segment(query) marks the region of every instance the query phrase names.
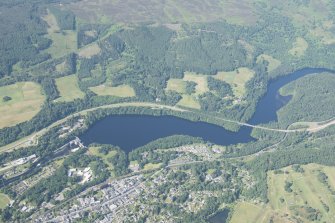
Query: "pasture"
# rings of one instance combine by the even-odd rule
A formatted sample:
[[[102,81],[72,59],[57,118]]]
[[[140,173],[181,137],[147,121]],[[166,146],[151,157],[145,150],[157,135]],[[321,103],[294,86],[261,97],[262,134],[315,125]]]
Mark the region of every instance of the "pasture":
[[[269,63],[268,66],[268,71],[271,72],[278,68],[281,64],[281,61],[276,59],[269,55],[265,54],[262,54],[257,57],[257,63],[261,62],[263,60],[267,61]]]
[[[170,91],[174,91],[180,93],[185,93],[186,91],[186,82],[181,79],[169,79],[167,83],[167,85],[166,90]]]
[[[237,203],[234,208],[233,211],[232,217],[229,223],[246,223],[244,222],[253,223],[266,223],[270,222],[271,218],[273,223],[287,223],[292,222],[285,218],[283,214],[277,213],[271,210],[269,207],[262,204],[255,204],[247,202],[242,201]],[[245,220],[248,219],[247,221]]]
[[[55,102],[67,102],[72,101],[76,99],[79,99],[84,98],[85,94],[79,89],[78,82],[76,75],[70,75],[68,76],[67,76],[55,79],[56,85],[59,92],[60,97],[55,100]]]
[[[182,95],[182,99],[176,104],[180,106],[187,107],[196,109],[200,109],[201,107],[200,103],[197,100],[194,96],[188,95]]]
[[[93,43],[93,44],[86,46],[81,49],[80,50],[78,54],[80,57],[89,59],[90,58],[96,55],[100,54],[101,50],[101,49],[97,43]]]
[[[197,84],[195,88],[195,94],[198,95],[202,94],[209,91],[208,86],[207,77],[209,76],[205,75],[197,74],[193,72],[185,72],[184,75],[183,80],[185,81],[189,81],[194,82]]]
[[[231,85],[232,89],[234,93],[235,97],[241,97],[245,95],[246,91],[245,84],[254,76],[255,72],[254,71],[247,68],[242,67],[230,72],[219,72],[213,77],[219,80],[224,81]]]
[[[116,87],[112,87],[104,85],[101,85],[89,88],[89,89],[95,93],[100,96],[106,96],[125,97],[135,97],[136,95],[135,91],[134,90],[131,86],[127,85],[121,85]]]
[[[53,58],[58,58],[63,56],[69,53],[75,52],[77,49],[77,33],[74,31],[66,30],[68,31],[61,31],[57,23],[57,21],[54,15],[48,10],[48,14],[42,18],[43,20],[47,22],[48,26],[47,33],[48,31],[47,38],[48,38],[52,40],[52,42],[51,46],[47,49],[45,51],[50,54]]]
[[[13,126],[22,122],[27,121],[34,117],[40,110],[42,105],[45,100],[45,96],[43,94],[41,86],[39,84],[32,82],[18,82],[11,85],[0,87],[0,117],[1,115],[0,124],[0,128],[8,127]],[[6,96],[11,99],[7,101],[2,99]]]

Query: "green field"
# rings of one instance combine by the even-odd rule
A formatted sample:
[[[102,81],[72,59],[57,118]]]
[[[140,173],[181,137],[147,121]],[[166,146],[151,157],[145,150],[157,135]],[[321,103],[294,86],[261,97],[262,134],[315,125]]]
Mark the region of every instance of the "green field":
[[[304,172],[302,173],[294,171],[291,167],[283,168],[284,173],[276,174],[273,171],[269,172],[268,179],[268,194],[270,207],[275,210],[287,213],[288,215],[295,216],[305,222],[335,222],[335,201],[331,192],[331,190],[335,190],[335,167],[330,167],[313,164],[303,165]],[[316,210],[319,215],[319,220],[315,221],[308,220],[308,214],[307,207],[310,207]],[[318,178],[320,171],[328,176],[328,183],[324,184]],[[292,192],[285,191],[285,182],[292,182],[292,187],[291,185]],[[327,211],[326,205],[328,209]]]
[[[89,45],[82,48],[78,53],[79,56],[83,58],[90,58],[96,55],[98,55],[101,51],[101,49],[97,43],[96,43]]]
[[[1,115],[0,124],[0,128],[11,126],[13,126],[19,123],[29,120],[37,114],[40,110],[42,105],[45,100],[45,96],[43,95],[41,86],[39,84],[32,82],[18,82],[14,84],[0,87],[0,117]],[[12,99],[7,102],[3,101],[3,97],[7,96]]]
[[[209,91],[208,86],[207,79],[207,75],[197,74],[193,72],[185,72],[184,75],[183,79],[170,79],[168,80],[166,90],[169,91],[173,91],[177,92],[181,94],[182,98],[177,104],[177,105],[196,109],[200,109],[201,107],[199,101],[197,100],[197,96]],[[186,93],[187,82],[193,82],[196,84],[195,87],[195,92],[191,94],[192,95]]]
[[[57,21],[54,15],[48,10],[48,14],[47,15],[43,17],[43,20],[47,22],[48,26],[48,30],[47,38],[51,39],[52,43],[50,47],[45,52],[50,53],[53,58],[58,58],[65,55],[69,53],[75,52],[77,49],[77,33],[74,31],[67,30],[65,31],[61,31],[57,23]]]
[[[118,152],[114,150],[110,151],[107,155],[105,155],[99,152],[99,148],[101,147],[90,147],[88,152],[89,152],[90,155],[97,156],[101,158],[104,162],[105,163],[108,165],[109,169],[109,170],[113,170],[114,169],[113,165],[109,162],[108,163],[108,158],[110,158],[116,155],[117,153]]]
[[[271,222],[270,220],[271,218],[273,223],[287,223],[291,222],[283,216],[283,214],[276,213],[267,206],[263,204],[255,204],[247,202],[238,202],[235,206],[233,210],[233,214],[231,219],[228,223],[247,223],[245,222],[252,223],[267,223]]]
[[[208,86],[207,79],[207,75],[195,74],[197,73],[191,72],[186,72],[185,71],[183,80],[185,81],[189,81],[194,82],[197,84],[195,88],[195,94],[198,95],[202,94],[209,91]]]
[[[278,68],[281,64],[281,61],[278,60],[269,55],[263,54],[262,54],[257,57],[257,63],[261,62],[263,60],[267,61],[269,63],[268,67],[268,71],[271,72]]]
[[[200,109],[201,108],[200,103],[196,100],[194,96],[188,95],[183,95],[181,100],[177,103],[177,105],[187,107],[196,109]]]
[[[131,86],[127,85],[121,85],[116,87],[112,87],[103,85],[99,85],[101,86],[92,87],[89,89],[98,95],[103,96],[107,96],[126,97],[135,97],[136,95],[135,91],[134,90]]]
[[[303,56],[308,47],[308,44],[305,39],[304,39],[300,37],[299,36],[293,44],[292,50],[291,48],[289,51],[289,53],[294,56],[299,57]]]
[[[162,163],[155,164],[151,163],[147,163],[149,164],[145,164],[143,169],[145,170],[149,170],[156,169],[161,167]]]
[[[84,98],[85,94],[79,89],[77,77],[74,75],[71,75],[67,76],[55,79],[57,88],[60,94],[60,98],[56,99],[55,102],[68,102],[73,100],[78,99]]]
[[[178,92],[182,95],[182,99],[176,104],[182,106],[191,108],[200,109],[201,105],[196,97],[210,91],[208,85],[208,75],[199,74],[192,72],[185,72],[183,79],[168,79],[167,86],[166,90]],[[234,93],[235,97],[241,97],[245,95],[246,91],[245,85],[254,75],[254,71],[243,67],[231,72],[219,72],[213,77],[219,80],[224,81],[231,85]],[[186,94],[186,87],[187,81],[195,83],[195,92],[190,95]]]
[[[77,49],[77,34],[76,32],[67,30],[68,31],[61,31],[59,34],[58,32],[54,33],[49,33],[48,36],[52,41],[52,45],[47,49],[46,50],[47,53],[51,54],[53,58],[58,58],[70,53],[75,52]]]
[[[10,200],[8,196],[2,193],[0,193],[0,209],[4,209],[10,202]]]
[[[315,29],[311,31],[312,32],[310,33],[316,37],[320,38],[322,43],[326,45],[334,44],[335,42],[335,38],[333,34],[329,28],[321,27],[316,27]],[[331,27],[335,26],[333,25],[333,23]]]
[[[213,77],[219,80],[224,81],[231,85],[232,88],[235,96],[237,97],[241,97],[245,95],[246,87],[245,89],[245,84],[253,77],[255,73],[251,70],[247,68],[241,67],[234,71],[228,72],[219,72]]]
[[[185,93],[186,89],[186,82],[181,79],[169,79],[167,83],[167,85],[166,90],[170,91],[174,91],[180,93]]]

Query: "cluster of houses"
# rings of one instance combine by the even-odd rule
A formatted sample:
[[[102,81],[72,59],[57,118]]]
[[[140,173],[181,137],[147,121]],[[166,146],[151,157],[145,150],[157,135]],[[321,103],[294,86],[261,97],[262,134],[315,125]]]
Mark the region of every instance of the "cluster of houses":
[[[192,145],[188,145],[182,146],[175,148],[173,148],[174,151],[181,152],[185,152],[192,153],[198,156],[205,157],[203,158],[211,159],[213,158],[213,154],[211,150],[208,146],[201,144],[194,144]]]
[[[80,219],[87,213],[98,213],[104,216],[103,222],[110,222],[116,218],[117,218],[116,212],[121,208],[134,203],[136,199],[143,190],[141,182],[143,177],[142,175],[138,175],[112,182],[96,189],[99,193],[95,195],[88,195],[77,198],[69,207],[65,207],[58,212],[55,216],[50,212],[43,216],[35,220],[35,222],[72,222],[76,220]]]

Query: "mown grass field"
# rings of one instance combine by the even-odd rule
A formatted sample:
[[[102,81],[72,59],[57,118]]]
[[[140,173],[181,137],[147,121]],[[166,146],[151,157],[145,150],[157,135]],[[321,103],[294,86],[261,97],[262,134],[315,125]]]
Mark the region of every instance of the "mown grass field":
[[[121,85],[116,87],[112,87],[103,85],[99,85],[101,86],[92,87],[89,89],[98,95],[103,96],[107,96],[126,97],[135,97],[136,95],[135,91],[134,90],[131,86],[127,85]]]
[[[68,102],[77,99],[84,98],[85,94],[79,89],[78,82],[76,75],[71,75],[67,76],[55,79],[57,88],[59,92],[60,96],[60,97],[55,100],[55,102]]]
[[[305,222],[335,222],[335,201],[334,197],[331,193],[331,190],[335,190],[335,167],[330,167],[313,164],[303,165],[304,172],[302,173],[294,171],[291,167],[283,168],[284,173],[276,174],[273,171],[269,172],[268,179],[268,192],[269,204],[272,209],[276,211],[280,211],[286,213],[291,216],[295,216]],[[306,206],[314,208],[318,214],[319,212],[320,219],[315,221],[308,220],[308,212]],[[318,178],[320,171],[328,176],[328,181],[326,184],[321,182]],[[292,192],[285,191],[285,182],[292,182],[292,187],[291,185]]]
[[[54,15],[48,10],[48,14],[42,18],[43,20],[47,22],[48,26],[47,33],[48,31],[47,37],[52,40],[52,44],[51,45],[46,51],[48,53],[54,58],[58,58],[65,55],[69,53],[75,52],[77,49],[77,33],[74,31],[66,30],[68,31],[61,31],[57,23],[57,21]]]
[[[10,202],[10,200],[8,196],[2,193],[0,193],[0,209],[4,209]]]
[[[39,84],[32,82],[18,82],[14,84],[0,87],[0,117],[1,115],[0,124],[0,128],[2,128],[16,125],[17,124],[29,120],[33,117],[40,111],[41,107],[45,100],[45,96],[43,94],[41,86]],[[4,96],[8,96],[12,99],[4,103],[3,98]]]
[[[242,97],[245,93],[246,89],[245,84],[254,76],[255,72],[247,68],[238,68],[237,70],[229,72],[219,72],[213,77],[215,78],[226,82],[231,85],[233,91],[235,96],[238,97]]]

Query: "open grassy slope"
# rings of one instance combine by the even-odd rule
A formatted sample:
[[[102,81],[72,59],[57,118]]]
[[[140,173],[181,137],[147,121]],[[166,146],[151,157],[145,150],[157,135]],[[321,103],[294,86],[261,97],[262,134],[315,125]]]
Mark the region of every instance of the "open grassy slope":
[[[9,204],[10,200],[7,195],[6,195],[2,193],[0,193],[0,209],[3,209]]]
[[[48,31],[47,38],[48,38],[52,40],[52,44],[51,45],[46,51],[48,53],[54,58],[58,58],[67,54],[73,52],[77,50],[77,34],[75,31],[67,30],[60,30],[59,25],[58,27],[57,21],[54,15],[48,10],[48,14],[42,18],[48,25],[47,33]]]
[[[16,84],[0,87],[0,117],[1,115],[0,124],[0,128],[16,125],[17,124],[29,120],[37,114],[40,110],[45,98],[43,94],[41,86],[39,84],[32,82],[17,82]],[[12,99],[7,102],[3,101],[3,97],[7,96]]]
[[[98,86],[92,87],[89,89],[91,90],[98,95],[103,96],[107,96],[126,97],[132,97],[136,96],[136,94],[133,88],[128,85],[122,85],[115,87],[113,87],[102,85]]]
[[[268,194],[270,207],[275,210],[287,213],[289,215],[294,216],[304,222],[334,222],[335,202],[332,192],[335,188],[334,181],[335,177],[334,173],[335,169],[334,167],[328,167],[315,164],[310,164],[302,166],[304,172],[297,172],[292,169],[292,167],[283,168],[284,173],[278,174],[274,174],[274,172],[270,172],[268,176],[268,187],[269,189]],[[325,184],[319,180],[319,173],[324,173],[329,178]],[[285,190],[285,182],[291,182],[292,184],[291,188],[292,192]],[[311,214],[316,213],[318,217],[315,221],[311,220]],[[316,211],[309,211],[311,207]]]
[[[84,97],[84,93],[79,89],[77,77],[74,75],[69,75],[71,76],[67,76],[59,78],[56,79],[56,85],[58,90],[60,94],[60,98],[56,99],[56,102],[66,102],[71,101],[75,99],[79,99]]]

